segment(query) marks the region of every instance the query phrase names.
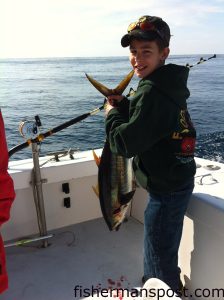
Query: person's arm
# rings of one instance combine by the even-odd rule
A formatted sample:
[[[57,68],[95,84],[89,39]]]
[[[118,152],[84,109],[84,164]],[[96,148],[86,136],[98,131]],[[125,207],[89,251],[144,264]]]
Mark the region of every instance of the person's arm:
[[[173,114],[170,111],[170,103],[165,100],[163,95],[159,94],[154,89],[152,90],[146,91],[136,95],[135,102],[134,112],[131,105],[131,118],[127,121],[117,108],[113,108],[108,114],[106,121],[106,131],[112,152],[120,154],[126,157],[130,157],[144,152],[148,150],[152,147],[159,141],[170,134],[176,121]],[[176,110],[175,106],[173,109]]]
[[[13,201],[15,197],[15,194],[14,187],[12,179],[8,173],[7,168],[8,170],[8,152],[5,134],[4,124],[1,112],[1,109],[0,111],[0,226],[9,219],[10,215],[10,209]]]

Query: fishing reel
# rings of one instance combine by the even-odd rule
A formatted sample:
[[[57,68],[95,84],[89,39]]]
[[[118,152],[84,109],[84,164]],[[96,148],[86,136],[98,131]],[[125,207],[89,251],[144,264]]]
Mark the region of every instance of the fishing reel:
[[[26,139],[31,139],[36,137],[40,133],[40,129],[39,129],[42,125],[40,119],[38,115],[36,115],[34,121],[30,120],[24,120],[19,123],[19,131],[22,137],[24,137]]]

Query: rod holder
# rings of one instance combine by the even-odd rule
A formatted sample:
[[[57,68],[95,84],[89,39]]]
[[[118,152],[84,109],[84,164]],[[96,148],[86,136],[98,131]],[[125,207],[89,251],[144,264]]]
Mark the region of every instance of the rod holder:
[[[39,232],[41,237],[49,235],[48,234],[47,229],[45,212],[44,201],[42,186],[41,174],[40,170],[39,159],[39,148],[37,143],[32,143],[32,147],[33,167],[33,181],[32,179],[33,191],[34,199],[36,207],[38,223],[39,227]],[[42,243],[43,241],[43,246],[44,248],[48,247],[48,240],[43,238]]]

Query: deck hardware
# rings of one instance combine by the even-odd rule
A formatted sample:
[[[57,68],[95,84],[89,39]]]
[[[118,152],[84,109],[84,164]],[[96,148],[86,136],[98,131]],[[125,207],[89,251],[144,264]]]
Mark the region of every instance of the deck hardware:
[[[204,166],[205,169],[213,171],[221,169],[220,168],[220,167],[216,165],[208,165]]]
[[[65,199],[64,197],[64,207],[69,208],[71,207],[71,201],[70,197],[66,197]]]
[[[54,235],[52,234],[48,234],[50,235],[44,236],[34,237],[23,239],[10,243],[5,244],[4,246],[5,248],[15,246],[22,246],[29,243],[38,241],[48,239],[53,237]]]
[[[200,185],[210,185],[218,183],[218,180],[213,177],[211,173],[206,174],[197,176],[194,177],[200,177],[200,181],[197,183]],[[208,183],[203,182],[203,179],[207,177],[210,177],[211,181],[212,182]]]
[[[71,160],[75,160],[74,159],[73,153],[69,153],[69,156]]]
[[[53,160],[54,159],[57,162],[61,161],[60,160],[60,158],[64,157],[68,155],[69,155],[70,159],[73,160],[75,159],[73,154],[78,152],[79,150],[78,148],[74,149],[70,148],[69,150],[65,150],[53,152],[47,153],[47,156],[54,156]]]
[[[42,179],[41,178],[41,183],[47,183],[48,181],[48,179],[46,178]]]
[[[42,185],[44,183],[45,185],[48,181],[48,179],[46,178],[42,179],[41,180]],[[28,183],[31,185],[33,185],[33,180],[32,180]]]
[[[63,183],[62,186],[62,190],[65,194],[69,194],[70,192],[70,190],[69,183]]]

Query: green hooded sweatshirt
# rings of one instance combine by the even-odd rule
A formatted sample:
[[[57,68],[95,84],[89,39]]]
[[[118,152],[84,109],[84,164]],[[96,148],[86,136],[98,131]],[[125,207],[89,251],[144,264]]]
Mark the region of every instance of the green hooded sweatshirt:
[[[143,188],[156,192],[167,192],[174,191],[190,181],[193,177],[196,171],[196,167],[194,159],[194,153],[196,133],[187,110],[187,106],[186,101],[190,94],[187,85],[187,81],[189,68],[172,64],[167,64],[157,69],[147,77],[140,80],[137,90],[133,96],[129,99],[124,99],[117,108],[113,108],[109,113],[106,120],[106,132],[109,140],[111,151],[129,158],[134,157],[133,162],[133,167],[137,180]]]

